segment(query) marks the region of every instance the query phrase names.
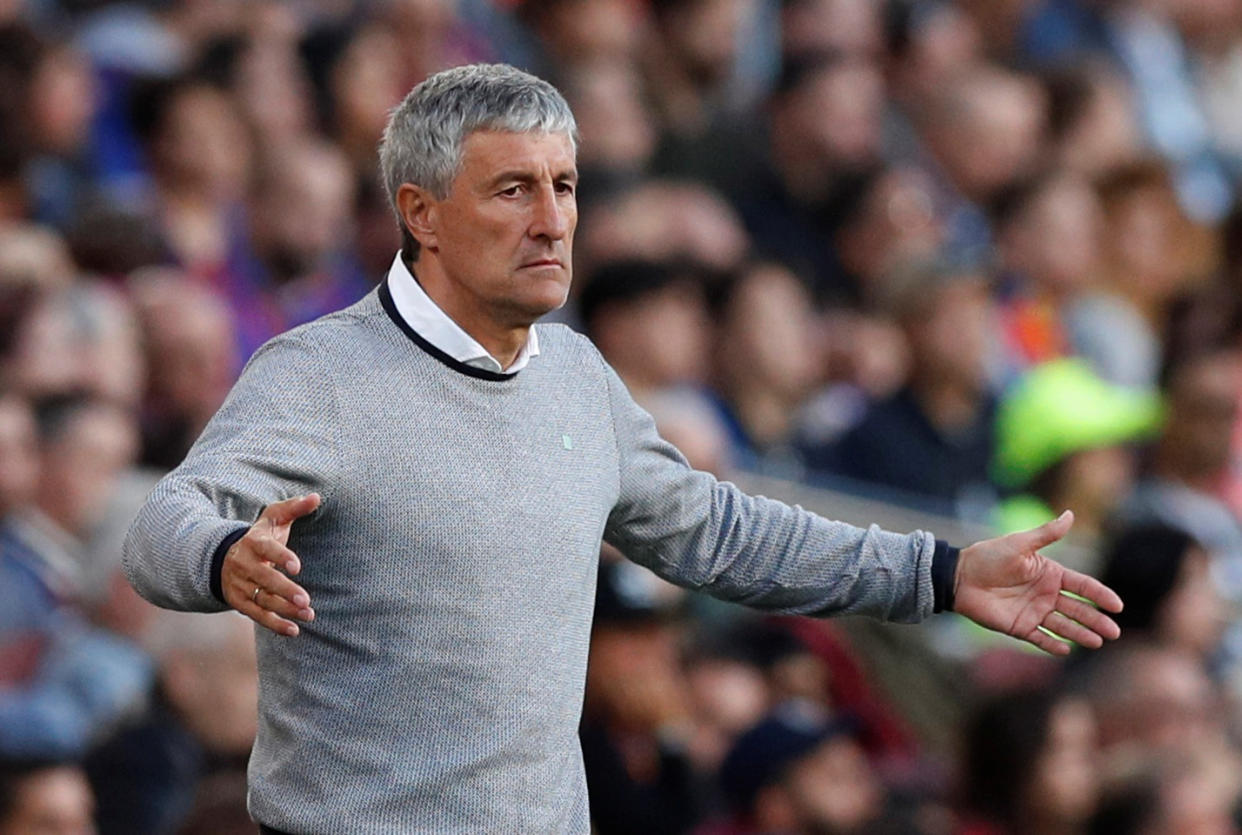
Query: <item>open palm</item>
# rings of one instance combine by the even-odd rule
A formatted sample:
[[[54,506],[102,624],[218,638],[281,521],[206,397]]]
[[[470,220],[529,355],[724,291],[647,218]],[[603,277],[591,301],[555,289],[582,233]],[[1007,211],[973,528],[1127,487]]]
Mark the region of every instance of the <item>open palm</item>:
[[[1041,555],[1039,550],[1061,539],[1072,525],[1073,515],[1068,511],[1059,518],[1034,529],[976,543],[960,552],[956,581],[955,611],[989,628],[1023,639],[1052,654],[1065,655],[1070,651],[1068,640],[1090,648],[1099,648],[1105,639],[1115,639],[1121,633],[1117,624],[1101,611],[1120,612],[1123,603],[1115,592],[1093,578],[1067,568]]]

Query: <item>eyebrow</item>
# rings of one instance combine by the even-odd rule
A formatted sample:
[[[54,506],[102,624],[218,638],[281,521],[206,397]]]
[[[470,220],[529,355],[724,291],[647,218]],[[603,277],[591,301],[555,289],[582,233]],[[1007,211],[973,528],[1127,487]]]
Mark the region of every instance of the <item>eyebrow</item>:
[[[534,183],[540,178],[526,170],[515,169],[502,172],[489,180],[487,188],[493,188],[505,182]],[[579,175],[576,168],[570,168],[557,173],[553,177],[553,182],[558,183],[567,181],[576,183]]]

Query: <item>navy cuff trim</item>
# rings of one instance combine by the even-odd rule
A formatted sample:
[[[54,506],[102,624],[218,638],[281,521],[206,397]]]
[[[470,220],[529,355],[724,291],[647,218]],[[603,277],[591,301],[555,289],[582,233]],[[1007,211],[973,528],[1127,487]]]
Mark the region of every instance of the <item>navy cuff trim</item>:
[[[222,569],[224,559],[229,548],[247,533],[250,526],[245,526],[230,532],[217,547],[212,557],[210,573],[210,590],[212,595],[223,604],[228,605],[224,597],[222,587]]]
[[[935,613],[954,611],[956,575],[960,549],[950,546],[945,540],[936,540],[932,562],[931,573]]]
[[[460,361],[441,350],[416,332],[400,314],[393,300],[386,280],[379,285],[378,293],[381,304],[388,315],[393,321],[418,347],[455,371],[477,378],[492,381],[506,381],[514,378],[518,372],[499,373],[472,366]]]

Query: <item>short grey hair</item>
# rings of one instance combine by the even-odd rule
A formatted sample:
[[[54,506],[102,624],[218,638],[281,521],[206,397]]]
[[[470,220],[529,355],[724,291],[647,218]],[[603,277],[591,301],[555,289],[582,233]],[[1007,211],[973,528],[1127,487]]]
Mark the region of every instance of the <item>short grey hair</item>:
[[[403,252],[412,261],[418,249],[402,218],[396,200],[397,190],[407,182],[426,189],[437,198],[444,198],[460,168],[463,142],[474,131],[491,130],[521,133],[562,133],[569,136],[576,150],[578,138],[576,122],[566,100],[552,84],[505,64],[477,64],[456,67],[434,74],[415,87],[391,113],[379,149],[381,178],[404,238]]]

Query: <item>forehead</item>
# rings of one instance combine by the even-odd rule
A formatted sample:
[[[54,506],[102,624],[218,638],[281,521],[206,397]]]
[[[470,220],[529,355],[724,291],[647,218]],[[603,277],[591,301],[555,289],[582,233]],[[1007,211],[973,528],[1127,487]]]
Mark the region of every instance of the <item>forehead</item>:
[[[470,133],[463,141],[460,176],[465,176],[472,180],[484,179],[511,171],[533,174],[546,173],[553,176],[575,173],[576,157],[574,143],[567,133],[529,132],[516,132],[483,130]]]

